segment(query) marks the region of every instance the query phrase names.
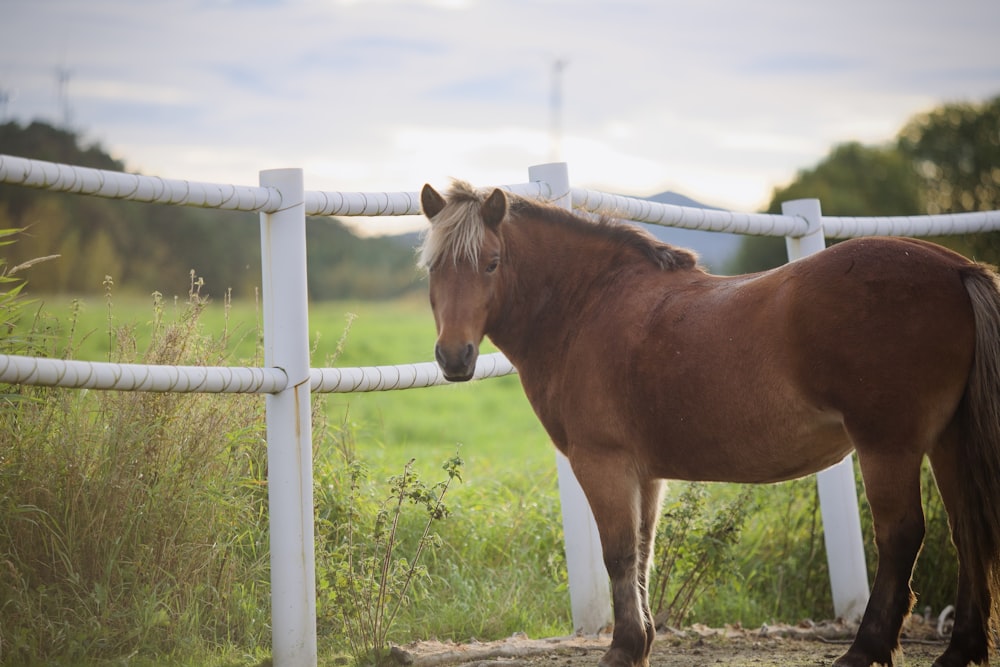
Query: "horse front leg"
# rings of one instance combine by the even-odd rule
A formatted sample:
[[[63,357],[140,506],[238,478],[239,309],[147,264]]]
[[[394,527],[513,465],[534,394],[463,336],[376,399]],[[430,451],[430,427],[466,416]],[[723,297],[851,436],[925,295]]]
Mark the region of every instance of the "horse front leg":
[[[639,587],[641,599],[641,604],[645,619],[646,637],[646,657],[650,654],[655,636],[655,621],[649,605],[649,576],[655,543],[656,529],[659,520],[663,494],[666,488],[666,483],[662,480],[655,479],[647,481],[642,487],[641,504],[641,520],[639,532],[638,562]]]
[[[602,457],[582,457],[578,455],[569,457],[574,472],[587,498],[598,527],[604,562],[610,578],[614,616],[614,627],[611,647],[600,661],[600,667],[648,667],[648,653],[651,642],[649,614],[640,582],[646,579],[641,570],[648,565],[648,558],[640,555],[640,537],[642,492],[638,479],[626,470],[621,461]]]

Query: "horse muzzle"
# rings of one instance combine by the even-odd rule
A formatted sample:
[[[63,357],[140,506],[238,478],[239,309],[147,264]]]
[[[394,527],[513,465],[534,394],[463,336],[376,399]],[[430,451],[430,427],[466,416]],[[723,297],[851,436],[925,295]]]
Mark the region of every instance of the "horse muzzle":
[[[435,358],[446,380],[453,382],[462,382],[470,380],[473,376],[478,356],[478,347],[471,343],[448,346],[438,342],[435,347]]]

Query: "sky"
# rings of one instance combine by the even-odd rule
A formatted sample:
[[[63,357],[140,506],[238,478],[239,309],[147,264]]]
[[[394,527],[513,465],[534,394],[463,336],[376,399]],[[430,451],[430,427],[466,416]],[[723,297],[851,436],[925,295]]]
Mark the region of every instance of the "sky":
[[[441,190],[455,177],[483,186],[525,182],[530,165],[565,160],[572,185],[640,197],[673,190],[709,204],[747,212],[765,207],[773,191],[822,159],[834,145],[847,141],[890,142],[909,119],[944,103],[982,101],[1000,94],[1000,3],[995,0],[708,0],[679,2],[667,0],[0,0],[0,122],[42,120],[70,127],[126,163],[127,170],[169,178],[256,186],[261,169],[302,167],[307,190],[416,191],[427,181]],[[422,225],[420,218],[358,220],[365,233],[387,233]]]

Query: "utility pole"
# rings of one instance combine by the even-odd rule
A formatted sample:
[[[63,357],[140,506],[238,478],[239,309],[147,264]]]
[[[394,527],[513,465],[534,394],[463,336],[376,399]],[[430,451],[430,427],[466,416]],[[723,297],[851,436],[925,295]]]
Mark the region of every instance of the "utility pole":
[[[557,162],[561,160],[562,125],[562,72],[568,64],[567,60],[560,58],[553,60],[550,105],[550,162]]]
[[[71,76],[71,72],[66,67],[58,67],[56,71],[58,98],[59,110],[62,116],[62,129],[69,131],[71,127],[71,111],[68,94],[68,87]]]

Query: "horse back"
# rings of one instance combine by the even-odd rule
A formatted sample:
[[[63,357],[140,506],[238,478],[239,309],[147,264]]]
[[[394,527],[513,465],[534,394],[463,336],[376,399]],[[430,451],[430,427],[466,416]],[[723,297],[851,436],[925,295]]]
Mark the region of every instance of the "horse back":
[[[930,448],[952,420],[962,396],[972,359],[975,323],[961,274],[969,261],[944,248],[916,240],[879,238],[847,241],[807,258],[761,274],[722,278],[694,272],[669,272],[624,285],[618,297],[589,313],[565,358],[576,361],[554,377],[558,390],[548,392],[557,405],[546,411],[564,441],[632,447],[635,458],[659,477],[768,482],[800,476],[835,463],[853,448],[885,441],[886,434],[912,438],[914,447]]]

